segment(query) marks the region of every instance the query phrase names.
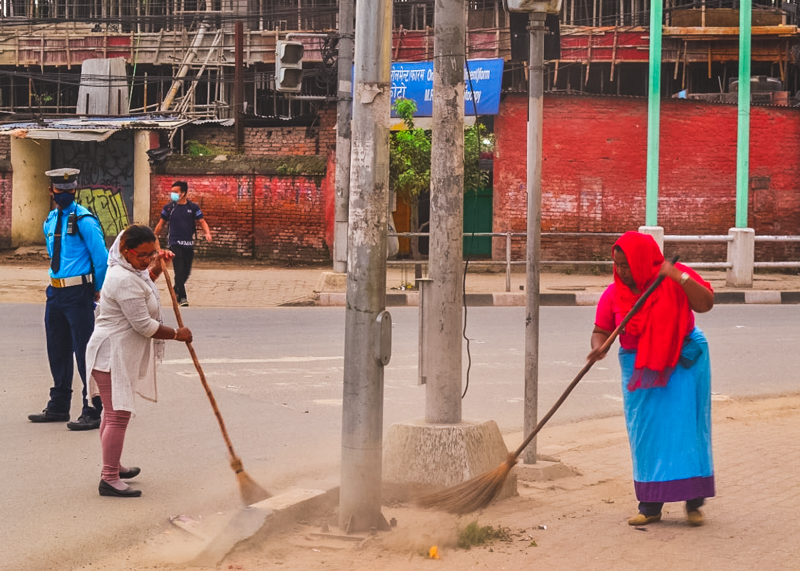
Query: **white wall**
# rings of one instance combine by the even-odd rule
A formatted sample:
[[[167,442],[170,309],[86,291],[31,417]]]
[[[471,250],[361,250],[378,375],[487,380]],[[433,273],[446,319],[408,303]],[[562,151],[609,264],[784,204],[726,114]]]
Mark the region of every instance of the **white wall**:
[[[45,243],[42,225],[52,207],[49,192],[49,179],[44,173],[51,168],[51,145],[49,140],[22,139],[12,136],[10,156],[13,171],[11,237],[12,247]]]

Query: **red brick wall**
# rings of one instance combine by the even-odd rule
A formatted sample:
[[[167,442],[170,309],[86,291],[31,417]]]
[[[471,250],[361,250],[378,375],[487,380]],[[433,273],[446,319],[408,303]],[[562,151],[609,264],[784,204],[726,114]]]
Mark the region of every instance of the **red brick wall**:
[[[647,100],[624,98],[545,96],[544,103],[542,190],[542,232],[623,232],[645,224]],[[660,170],[658,223],[667,234],[726,234],[735,224],[737,106],[668,99],[661,106]],[[748,226],[760,234],[799,234],[800,226],[800,111],[793,108],[755,107],[751,110],[750,197]],[[526,182],[527,96],[507,96],[495,121],[497,147],[494,165],[494,232],[526,231]],[[543,260],[608,258],[609,240],[542,238]],[[791,245],[757,245],[757,261],[788,255],[799,256]],[[724,257],[725,245],[702,248],[712,258]],[[496,238],[493,250],[494,258],[504,257],[504,242]],[[524,258],[524,239],[515,240],[515,256]],[[680,246],[694,255],[699,247]]]
[[[294,176],[242,175],[153,175],[151,186],[151,225],[159,220],[162,207],[168,202],[171,185],[176,180],[186,180],[189,186],[188,198],[199,205],[212,232],[213,240],[209,245],[199,231],[196,251],[198,256],[253,256],[258,258],[305,263],[329,261],[330,256],[325,238],[327,230],[325,207],[327,184],[313,177]]]
[[[330,149],[335,149],[336,137],[336,107],[319,110],[319,121],[310,127],[295,126],[291,127],[245,127],[245,135],[244,154],[255,156],[274,155],[326,155]],[[195,140],[220,150],[222,154],[231,154],[235,152],[234,127],[209,126],[191,126],[185,129],[184,141]]]
[[[279,154],[286,155],[312,155],[319,154],[317,149],[319,141],[316,130],[303,127],[249,128],[245,128],[245,137],[244,154],[259,156]],[[195,140],[219,150],[221,154],[233,154],[235,150],[234,131],[233,127],[198,126],[186,128],[184,140]]]
[[[0,172],[0,248],[11,248],[11,243],[12,202],[12,173],[10,172]],[[10,137],[0,137],[0,140],[6,139],[10,139]]]
[[[0,159],[10,159],[10,152],[11,144],[10,146],[11,136],[7,137],[0,137]]]
[[[319,130],[319,141],[320,155],[332,150],[335,151],[336,141],[337,108],[334,106],[329,108],[324,109],[319,112],[320,129]]]

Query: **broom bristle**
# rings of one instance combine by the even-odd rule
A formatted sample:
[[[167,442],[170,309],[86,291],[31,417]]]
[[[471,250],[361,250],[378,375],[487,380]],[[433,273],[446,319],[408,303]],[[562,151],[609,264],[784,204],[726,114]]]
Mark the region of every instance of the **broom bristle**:
[[[468,513],[486,507],[497,495],[502,488],[514,463],[506,460],[497,468],[480,476],[444,490],[421,497],[415,502],[421,507],[437,509],[456,514]]]
[[[248,506],[272,497],[272,495],[255,482],[244,470],[237,472],[236,476],[239,485],[240,493],[243,503]]]

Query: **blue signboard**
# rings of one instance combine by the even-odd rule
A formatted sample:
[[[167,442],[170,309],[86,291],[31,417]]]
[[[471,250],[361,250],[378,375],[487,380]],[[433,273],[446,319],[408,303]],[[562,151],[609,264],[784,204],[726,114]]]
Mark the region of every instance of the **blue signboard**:
[[[472,115],[486,115],[494,115],[498,113],[504,60],[500,59],[479,59],[469,60],[465,66],[464,80],[465,84],[465,115]],[[399,97],[414,100],[418,106],[415,116],[432,116],[433,62],[415,62],[413,63],[393,63],[391,69],[391,98],[392,106]],[[397,117],[393,110],[392,116]]]

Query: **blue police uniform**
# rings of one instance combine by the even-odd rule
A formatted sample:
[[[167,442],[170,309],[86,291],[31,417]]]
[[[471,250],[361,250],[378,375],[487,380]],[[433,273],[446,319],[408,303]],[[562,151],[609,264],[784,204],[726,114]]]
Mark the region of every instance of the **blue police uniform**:
[[[59,208],[50,212],[43,226],[48,253],[53,258],[56,247],[56,235],[60,233],[60,265],[55,271],[52,266],[49,272],[51,284],[47,289],[45,320],[48,357],[54,384],[50,391],[50,400],[45,411],[58,415],[69,414],[72,394],[73,366],[73,353],[83,385],[83,407],[81,416],[95,419],[99,419],[102,405],[98,396],[90,403],[87,398],[87,375],[85,363],[86,347],[94,328],[95,293],[101,290],[106,275],[108,254],[102,229],[98,220],[84,207],[74,203],[61,210],[59,233],[57,229],[59,218]]]

